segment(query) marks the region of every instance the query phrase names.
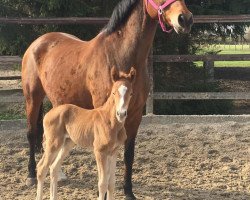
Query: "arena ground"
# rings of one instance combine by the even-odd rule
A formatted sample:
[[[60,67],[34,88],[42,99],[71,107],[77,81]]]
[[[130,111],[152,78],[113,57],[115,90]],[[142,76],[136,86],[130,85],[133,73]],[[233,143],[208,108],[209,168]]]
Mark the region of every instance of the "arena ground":
[[[250,164],[249,160],[250,146],[250,123],[246,123],[226,122],[227,123],[203,124],[179,124],[157,125],[143,125],[140,129],[137,140],[134,168],[133,182],[135,195],[142,200],[159,200],[161,199],[178,200],[245,200],[250,199]],[[25,179],[27,175],[28,147],[25,130],[12,128],[12,130],[0,130],[0,200],[26,200],[35,199],[36,193],[36,187],[28,188],[25,184]],[[69,180],[59,184],[59,199],[96,199],[97,195],[97,173],[95,161],[91,151],[83,149],[77,147],[71,152],[70,157],[65,160],[63,168],[67,175]],[[123,164],[123,151],[121,148],[119,156],[117,170],[116,199],[123,199],[122,188]],[[45,199],[49,199],[49,175],[44,188],[45,194]]]

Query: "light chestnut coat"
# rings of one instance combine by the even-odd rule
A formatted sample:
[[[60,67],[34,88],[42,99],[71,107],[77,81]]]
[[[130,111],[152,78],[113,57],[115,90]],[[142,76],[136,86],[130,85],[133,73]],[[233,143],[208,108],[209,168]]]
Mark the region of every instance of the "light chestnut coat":
[[[96,109],[90,110],[84,109],[74,105],[70,104],[61,105],[53,109],[47,113],[44,119],[45,152],[37,167],[37,178],[38,182],[37,191],[37,200],[42,200],[42,193],[44,180],[50,166],[51,183],[50,192],[50,200],[57,200],[57,192],[58,172],[62,163],[64,158],[68,155],[69,151],[76,145],[93,148],[98,169],[99,181],[98,185],[99,193],[99,200],[104,200],[105,193],[107,192],[107,199],[110,200],[114,199],[115,178],[116,158],[118,148],[125,142],[127,137],[124,123],[127,116],[127,111],[132,93],[132,86],[135,76],[135,71],[132,67],[129,74],[119,74],[113,67],[112,72],[112,79],[114,83],[113,85],[111,94],[106,103],[102,106]]]

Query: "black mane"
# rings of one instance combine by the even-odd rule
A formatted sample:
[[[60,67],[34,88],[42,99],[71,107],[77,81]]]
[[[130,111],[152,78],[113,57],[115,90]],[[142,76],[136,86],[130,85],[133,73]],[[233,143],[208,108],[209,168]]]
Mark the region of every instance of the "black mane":
[[[139,1],[140,0],[121,0],[117,5],[114,10],[110,19],[108,23],[104,28],[103,30],[108,34],[110,34],[116,30],[117,28],[125,23],[133,10]]]

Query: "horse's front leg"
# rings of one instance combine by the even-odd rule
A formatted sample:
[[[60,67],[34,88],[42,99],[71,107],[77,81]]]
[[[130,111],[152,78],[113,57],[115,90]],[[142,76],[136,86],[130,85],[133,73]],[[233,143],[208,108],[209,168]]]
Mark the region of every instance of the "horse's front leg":
[[[134,115],[133,117],[128,116],[127,120],[125,124],[127,139],[125,143],[124,158],[125,169],[124,178],[124,183],[123,188],[124,186],[124,193],[126,197],[126,200],[135,200],[136,198],[133,193],[132,188],[132,170],[134,159],[134,153],[135,145],[135,141],[139,126],[141,122],[142,116],[141,111],[138,115]]]

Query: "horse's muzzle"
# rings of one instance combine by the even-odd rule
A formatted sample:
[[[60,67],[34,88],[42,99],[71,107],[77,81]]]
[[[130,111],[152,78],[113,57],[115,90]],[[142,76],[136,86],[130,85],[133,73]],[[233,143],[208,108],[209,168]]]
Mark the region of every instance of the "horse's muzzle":
[[[193,19],[193,15],[191,14],[180,14],[178,18],[178,22],[180,26],[181,28],[182,26],[182,32],[187,33],[189,33],[194,22]]]

